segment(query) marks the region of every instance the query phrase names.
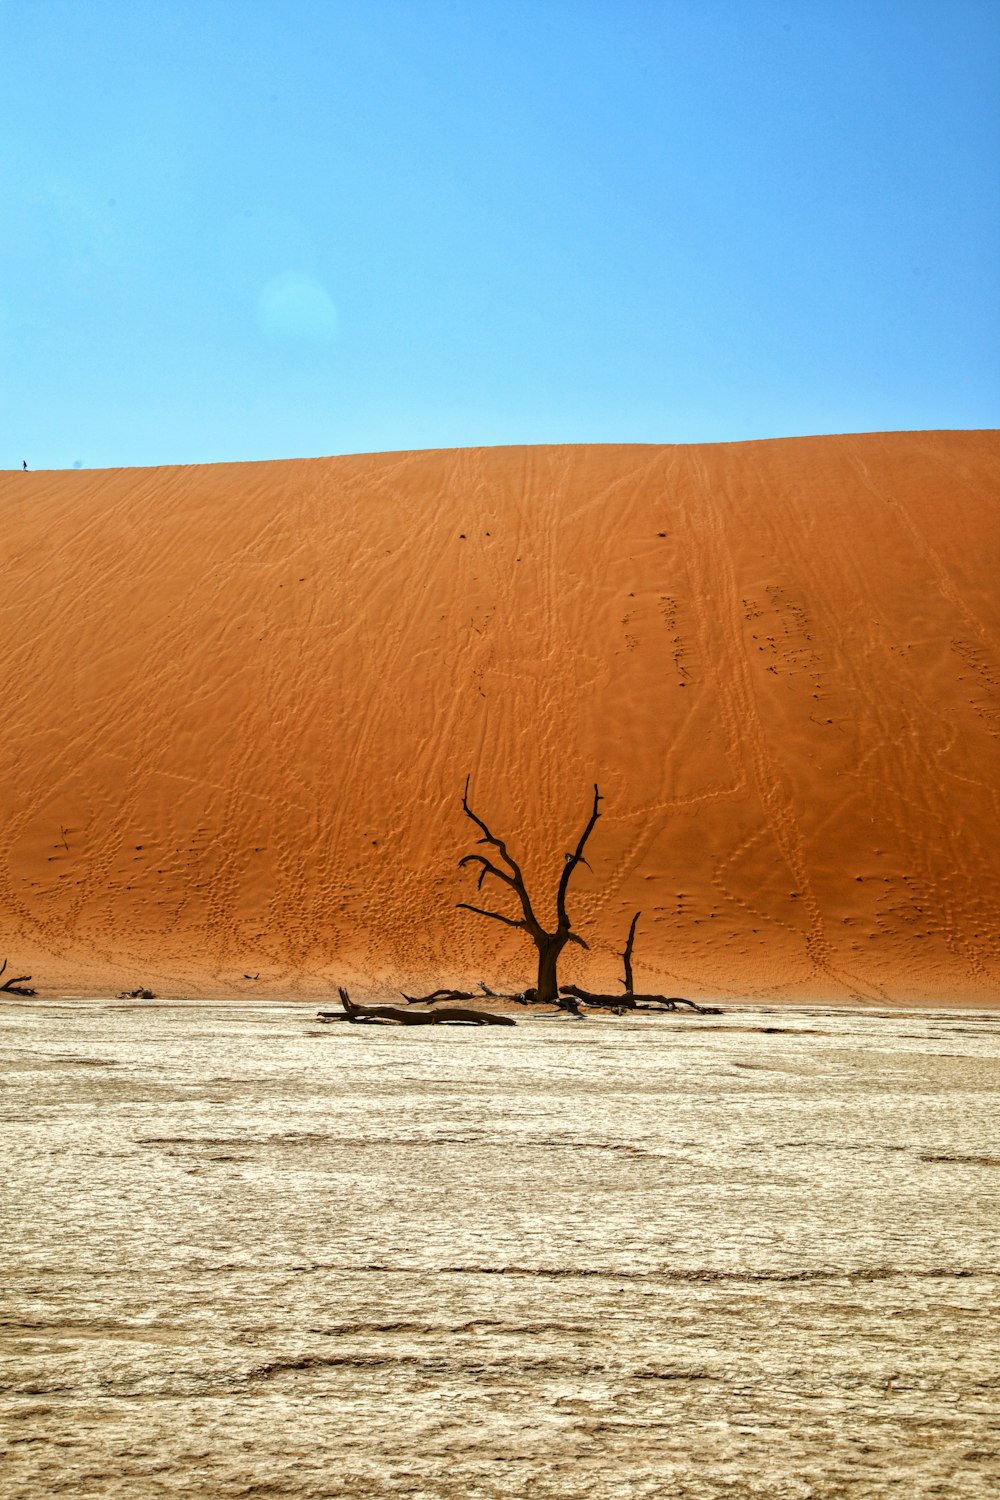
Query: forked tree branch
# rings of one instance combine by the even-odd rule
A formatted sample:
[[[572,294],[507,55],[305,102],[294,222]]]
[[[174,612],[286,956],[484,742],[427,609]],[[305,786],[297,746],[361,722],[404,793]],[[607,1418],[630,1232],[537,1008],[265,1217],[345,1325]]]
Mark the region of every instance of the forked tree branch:
[[[480,863],[482,867],[477,882],[477,889],[481,889],[484,878],[487,874],[491,874],[512,888],[517,889],[516,879],[500,869],[484,856],[473,853],[462,857],[458,863],[460,869],[470,863]]]
[[[593,809],[589,820],[579,840],[575,852],[566,857],[557,892],[557,913],[558,931],[568,931],[570,923],[566,908],[566,898],[570,879],[574,870],[583,861],[583,852],[588,839],[600,816],[599,804],[602,799],[595,783]]]
[[[481,830],[483,837],[480,842],[487,843],[496,848],[503,859],[510,867],[516,877],[523,879],[519,866],[510,854],[504,841],[496,837],[485,822],[470,807],[468,801],[468,791],[471,779],[471,772],[467,777],[463,793],[462,802],[464,812]]]
[[[512,888],[520,901],[523,913],[523,920],[517,921],[501,917],[497,913],[479,912],[505,922],[511,926],[521,927],[532,933],[542,930],[534,914],[520,867],[509,851],[504,841],[496,837],[485,822],[469,807],[468,794],[471,774],[466,779],[462,800],[463,810],[484,835],[478,842],[486,843],[495,848],[512,873],[507,875],[483,856],[468,855],[458,862],[460,867],[471,861],[478,861],[485,867],[480,873],[477,889],[481,889],[485,873],[491,873]],[[462,907],[475,911],[481,910],[459,902]]]

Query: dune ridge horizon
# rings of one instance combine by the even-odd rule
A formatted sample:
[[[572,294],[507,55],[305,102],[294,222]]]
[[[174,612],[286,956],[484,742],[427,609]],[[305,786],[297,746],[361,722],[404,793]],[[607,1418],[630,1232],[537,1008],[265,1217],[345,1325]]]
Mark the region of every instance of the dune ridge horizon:
[[[633,961],[640,986],[703,998],[987,1004],[1000,1003],[1000,604],[1000,435],[990,430],[828,436],[703,445],[578,445],[445,450],[127,470],[46,471],[0,475],[5,624],[0,949],[45,992],[102,993],[148,983],[160,994],[206,998],[332,995],[340,982],[365,995],[426,983],[531,983],[535,956],[524,936],[455,908],[475,897],[460,797],[469,773],[477,808],[517,854],[530,889],[553,893],[599,782],[603,812],[571,891],[573,924],[591,951],[566,950],[560,977],[597,988],[615,985],[632,913],[641,909]]]

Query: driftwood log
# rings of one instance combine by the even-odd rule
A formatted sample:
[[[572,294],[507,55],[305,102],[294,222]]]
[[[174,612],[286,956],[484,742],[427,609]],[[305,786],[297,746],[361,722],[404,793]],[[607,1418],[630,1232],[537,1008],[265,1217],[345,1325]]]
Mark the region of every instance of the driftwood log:
[[[32,975],[12,976],[0,985],[0,992],[20,995],[26,997],[33,997],[38,993],[34,988],[26,987],[26,982],[31,980]],[[5,958],[0,969],[0,977],[5,972],[8,960]]]
[[[394,1023],[404,1025],[453,1024],[514,1026],[517,1022],[511,1017],[457,1006],[441,1006],[432,1010],[414,1010],[407,1007],[388,1005],[369,1005],[352,1002],[346,989],[338,987],[344,1014],[333,1011],[320,1011],[317,1018],[326,1022],[346,1019],[353,1023]]]

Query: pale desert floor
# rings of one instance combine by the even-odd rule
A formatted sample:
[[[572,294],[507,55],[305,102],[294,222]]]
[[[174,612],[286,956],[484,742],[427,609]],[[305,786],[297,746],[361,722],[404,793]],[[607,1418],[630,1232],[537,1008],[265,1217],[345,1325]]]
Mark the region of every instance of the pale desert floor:
[[[2,1012],[5,1231],[2,1238],[4,1497],[170,1496],[679,1497],[988,1497],[1000,1487],[1000,1146],[1000,1017],[994,1012],[734,1008],[718,1018],[523,1021],[516,1031],[316,1027],[311,1007],[12,1002]]]

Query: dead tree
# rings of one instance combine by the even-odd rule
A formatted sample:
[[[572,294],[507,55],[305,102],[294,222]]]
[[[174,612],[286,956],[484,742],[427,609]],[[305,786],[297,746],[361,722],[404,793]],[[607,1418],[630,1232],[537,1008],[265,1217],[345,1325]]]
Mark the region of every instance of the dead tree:
[[[486,823],[470,808],[468,800],[469,777],[467,777],[462,800],[463,811],[484,835],[477,842],[493,847],[506,868],[502,868],[484,855],[474,853],[464,856],[459,862],[459,868],[478,863],[480,867],[476,890],[481,890],[485,877],[490,876],[512,889],[520,904],[521,916],[517,918],[464,902],[457,903],[458,907],[497,921],[506,926],[526,931],[536,946],[538,958],[537,984],[531,999],[558,1004],[559,990],[556,964],[563,949],[570,941],[587,950],[588,944],[572,930],[566,904],[569,883],[576,866],[584,862],[583,852],[588,839],[600,815],[599,804],[602,799],[595,783],[593,808],[588,822],[573,853],[566,853],[556,895],[556,929],[551,932],[544,928],[534,912],[519,865],[509,852],[505,842],[493,835]]]
[[[632,994],[634,986],[631,960],[633,949],[636,926],[641,912],[637,911],[633,916],[625,948],[622,954],[624,973],[623,983],[626,994]]]
[[[36,989],[25,987],[27,981],[31,980],[31,975],[12,976],[0,985],[0,992],[20,995],[26,997],[34,997],[37,993]],[[0,969],[0,977],[5,972],[8,960],[5,958]]]
[[[634,993],[633,984],[632,956],[637,923],[641,913],[637,911],[632,919],[625,948],[622,954],[624,973],[623,982],[625,993],[620,996],[589,992],[575,985],[564,985],[560,987],[560,994],[594,1008],[610,1010],[619,1016],[632,1011],[649,1011],[654,1012],[675,1011],[680,1007],[686,1007],[700,1014],[721,1014],[717,1007],[704,1007],[684,997]]]

